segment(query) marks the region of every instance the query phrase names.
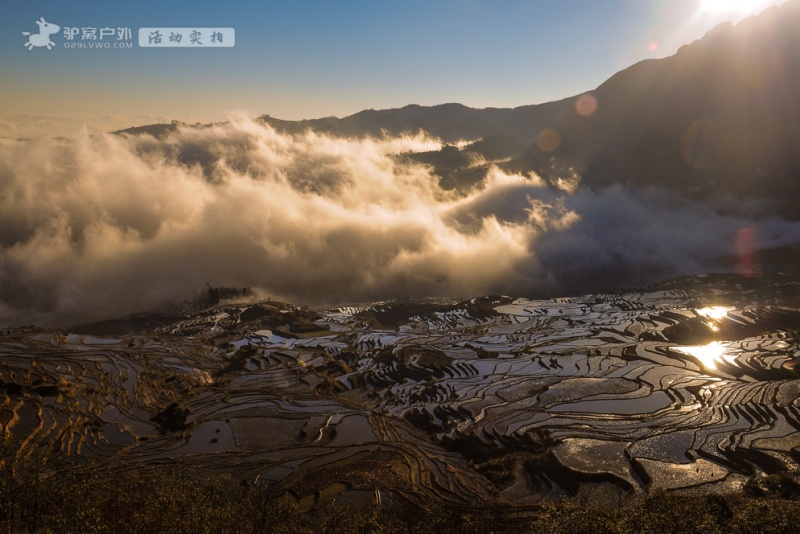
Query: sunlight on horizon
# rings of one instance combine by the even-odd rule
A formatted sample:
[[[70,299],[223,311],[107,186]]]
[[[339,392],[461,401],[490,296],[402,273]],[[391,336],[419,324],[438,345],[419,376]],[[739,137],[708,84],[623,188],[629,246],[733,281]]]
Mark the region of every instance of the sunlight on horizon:
[[[681,47],[701,38],[709,31],[721,24],[728,23],[735,25],[747,17],[757,15],[770,7],[783,5],[787,0],[696,0],[690,4],[682,2],[666,2],[653,11],[649,24],[645,24],[638,50],[640,55],[633,54],[625,59],[634,62],[645,58],[652,59],[667,57],[677,52]]]
[[[769,0],[702,0],[700,7],[702,11],[719,13],[722,12],[736,12],[742,14],[754,14],[762,10],[770,3]]]

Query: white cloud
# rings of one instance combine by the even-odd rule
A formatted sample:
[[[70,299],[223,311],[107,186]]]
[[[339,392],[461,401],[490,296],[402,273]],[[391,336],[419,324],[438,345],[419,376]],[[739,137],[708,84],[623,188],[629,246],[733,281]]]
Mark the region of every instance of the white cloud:
[[[538,178],[505,174],[495,168],[481,186],[465,196],[441,189],[427,167],[402,163],[392,154],[438,148],[439,142],[422,136],[359,140],[333,138],[314,133],[289,137],[239,117],[226,126],[181,129],[166,139],[79,134],[68,139],[41,138],[28,141],[0,140],[0,326],[29,323],[64,325],[149,309],[169,300],[182,300],[196,294],[206,283],[254,287],[271,296],[302,304],[335,304],[410,295],[466,296],[499,292],[524,295],[578,291],[696,269],[705,257],[731,251],[733,235],[742,225],[755,226],[764,246],[799,238],[800,225],[783,221],[727,217],[680,199],[664,203],[664,192],[652,191],[635,195],[615,187],[596,194],[580,188],[572,192],[547,190]]]

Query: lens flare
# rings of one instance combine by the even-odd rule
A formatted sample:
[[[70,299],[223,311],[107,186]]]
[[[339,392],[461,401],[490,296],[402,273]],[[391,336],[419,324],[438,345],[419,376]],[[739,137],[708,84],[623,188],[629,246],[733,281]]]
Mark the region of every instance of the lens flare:
[[[724,139],[724,132],[711,120],[705,119],[695,121],[690,124],[683,136],[681,146],[684,158],[692,166],[703,169],[709,169],[717,166],[719,159],[719,154],[722,148]]]
[[[554,130],[547,128],[542,131],[537,138],[536,142],[539,149],[545,152],[549,153],[553,152],[559,148],[561,142],[560,135]]]
[[[582,116],[591,116],[596,112],[598,105],[597,99],[591,93],[585,93],[577,98],[575,102],[575,109],[578,114]]]
[[[756,236],[753,228],[749,227],[737,230],[736,237],[737,263],[737,269],[740,275],[751,278],[760,274],[756,253]]]

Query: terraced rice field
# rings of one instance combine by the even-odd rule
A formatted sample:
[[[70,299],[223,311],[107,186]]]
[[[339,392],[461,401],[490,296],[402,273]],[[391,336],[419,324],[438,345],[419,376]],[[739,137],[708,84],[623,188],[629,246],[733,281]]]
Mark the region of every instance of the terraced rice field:
[[[687,492],[735,492],[764,474],[797,469],[800,458],[800,381],[794,367],[800,359],[799,283],[789,278],[752,279],[714,275],[682,278],[640,290],[547,300],[489,296],[458,303],[426,301],[380,303],[313,312],[274,302],[222,305],[162,320],[157,327],[134,326],[131,320],[109,321],[62,332],[32,327],[0,330],[0,422],[4,436],[22,443],[22,451],[41,443],[51,444],[76,461],[142,467],[176,462],[266,485],[307,510],[331,500],[352,503],[391,500],[420,503],[432,500],[459,507],[495,498],[522,506],[598,488],[635,496],[657,488]]]

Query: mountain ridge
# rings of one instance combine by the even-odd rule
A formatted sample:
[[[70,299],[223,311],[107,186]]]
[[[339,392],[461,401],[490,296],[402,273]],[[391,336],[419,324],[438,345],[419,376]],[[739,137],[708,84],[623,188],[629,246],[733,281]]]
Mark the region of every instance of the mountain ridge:
[[[508,108],[472,108],[456,102],[427,106],[414,104],[383,110],[366,109],[343,118],[331,117],[292,121],[262,115],[255,120],[286,134],[298,134],[310,130],[335,136],[356,137],[426,133],[448,144],[464,141],[500,136],[507,139],[510,160],[498,164],[507,171],[540,174],[549,184],[569,173],[576,173],[587,187],[599,187],[616,184],[638,187],[667,186],[704,198],[722,189],[739,197],[767,196],[779,201],[781,215],[797,218],[793,198],[800,194],[800,184],[794,179],[800,160],[800,99],[800,39],[800,0],[795,0],[747,18],[735,25],[722,23],[669,57],[643,60],[617,72],[594,89],[581,94],[549,102]],[[114,133],[167,135],[175,125],[154,125],[121,130]],[[593,107],[581,111],[576,108],[581,98],[593,99]],[[464,186],[475,182],[472,176]],[[445,176],[446,181],[458,180]]]

